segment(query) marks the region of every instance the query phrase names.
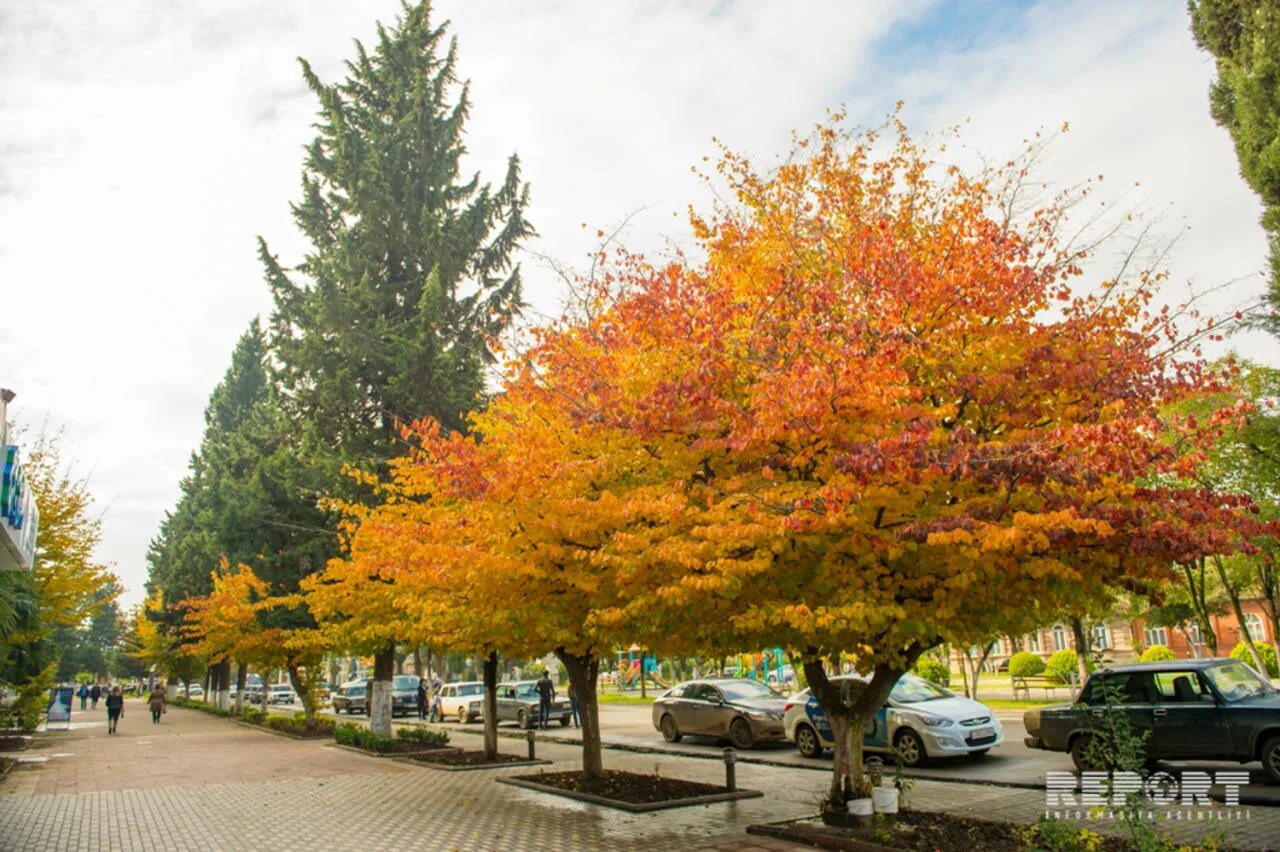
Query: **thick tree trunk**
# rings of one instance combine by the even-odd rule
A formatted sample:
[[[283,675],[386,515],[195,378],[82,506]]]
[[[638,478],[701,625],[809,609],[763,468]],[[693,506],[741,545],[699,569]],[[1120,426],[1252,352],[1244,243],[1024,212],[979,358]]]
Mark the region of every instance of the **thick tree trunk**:
[[[1076,648],[1078,673],[1077,688],[1081,688],[1089,676],[1090,654],[1090,645],[1085,631],[1083,619],[1077,616],[1071,616],[1070,621]]]
[[[242,663],[237,663],[236,685],[236,698],[234,711],[235,715],[243,715],[244,705],[244,694],[247,682],[247,667]]]
[[[413,655],[413,661],[414,673],[420,680],[424,674],[423,658],[422,657],[421,648],[415,647]]]
[[[261,712],[265,715],[268,711],[271,680],[271,670],[264,670],[261,674],[261,682],[262,686],[259,698]]]
[[[876,667],[869,684],[864,688],[851,691],[831,681],[815,648],[805,655],[804,671],[813,694],[824,711],[832,728],[836,753],[826,805],[837,810],[842,810],[852,794],[865,792],[863,781],[862,744],[867,724],[884,704],[897,681],[914,663],[925,648],[913,645],[907,650],[905,667],[898,668],[882,665]]]
[[[603,766],[597,695],[599,660],[591,653],[580,655],[571,654],[563,648],[557,648],[555,654],[565,667],[578,699],[582,738],[582,773],[585,778],[598,779],[603,777],[604,770]]]
[[[498,746],[497,717],[497,700],[496,691],[498,668],[498,654],[492,650],[483,663],[484,701],[484,715],[483,748],[486,759],[492,761],[497,760]]]
[[[291,665],[287,668],[292,687],[303,706],[305,721],[308,728],[314,727],[315,708],[312,694],[309,683],[305,682],[297,665]]]
[[[218,663],[215,669],[216,693],[212,699],[213,706],[223,710],[228,710],[230,705],[230,678],[231,662],[229,659]]]
[[[375,655],[374,677],[369,697],[369,727],[372,732],[379,735],[389,737],[392,733],[392,680],[396,659],[394,642],[389,644]]]

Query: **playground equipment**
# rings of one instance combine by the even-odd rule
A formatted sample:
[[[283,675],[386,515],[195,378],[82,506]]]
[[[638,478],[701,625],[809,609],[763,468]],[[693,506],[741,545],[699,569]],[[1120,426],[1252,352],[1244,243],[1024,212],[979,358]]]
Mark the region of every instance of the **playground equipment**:
[[[615,651],[618,658],[619,685],[621,689],[641,688],[642,677],[660,689],[667,689],[668,685],[661,676],[657,660],[634,645],[626,651],[619,649]]]
[[[780,685],[785,683],[785,674],[784,669],[785,655],[780,646],[752,654],[744,654],[737,656],[738,666],[736,673],[737,677],[750,679],[767,683],[773,682]]]

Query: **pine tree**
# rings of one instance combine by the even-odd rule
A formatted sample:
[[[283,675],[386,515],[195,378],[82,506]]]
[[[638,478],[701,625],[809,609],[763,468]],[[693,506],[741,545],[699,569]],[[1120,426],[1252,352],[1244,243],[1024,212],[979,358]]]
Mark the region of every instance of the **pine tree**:
[[[1192,30],[1198,45],[1216,56],[1217,77],[1210,90],[1211,113],[1216,122],[1227,129],[1233,138],[1243,178],[1260,196],[1265,208],[1261,221],[1269,241],[1271,276],[1268,311],[1259,323],[1280,336],[1280,6],[1273,0],[1189,0]]]
[[[330,474],[329,493],[353,497],[351,480],[337,473],[342,465],[384,475],[390,459],[405,454],[400,429],[418,419],[432,416],[448,429],[462,429],[466,413],[482,403],[490,342],[521,310],[521,274],[512,257],[521,240],[534,232],[523,216],[529,196],[515,155],[510,156],[503,181],[496,189],[476,175],[463,176],[464,129],[470,108],[468,86],[456,76],[457,42],[430,21],[429,4],[407,5],[393,28],[380,25],[372,52],[358,42],[345,81],[326,85],[302,59],[303,76],[321,104],[316,137],[308,148],[302,180],[302,201],[292,206],[295,222],[312,246],[295,270],[287,270],[260,239],[260,254],[273,295],[272,348],[278,362],[284,403],[316,451],[307,461]],[[373,722],[383,728],[384,692],[388,694],[395,647],[381,647],[376,652]]]

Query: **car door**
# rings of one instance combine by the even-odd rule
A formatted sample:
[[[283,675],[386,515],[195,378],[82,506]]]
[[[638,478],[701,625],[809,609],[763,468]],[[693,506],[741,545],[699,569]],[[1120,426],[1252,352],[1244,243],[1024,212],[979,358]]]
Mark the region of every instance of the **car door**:
[[[497,722],[512,721],[517,718],[518,707],[515,700],[516,688],[512,685],[500,685],[497,689]]]
[[[737,712],[725,703],[724,697],[720,690],[713,685],[704,684],[703,699],[696,709],[700,730],[707,735],[720,736],[726,735],[731,721]]]
[[[1147,753],[1151,755],[1151,733],[1157,701],[1157,692],[1152,673],[1148,671],[1112,673],[1104,677],[1095,676],[1089,680],[1085,700],[1087,707],[1087,717],[1083,720],[1085,728],[1094,728],[1107,725],[1108,692],[1115,703],[1116,709],[1128,722],[1131,731],[1136,735],[1147,737]]]
[[[674,702],[673,712],[679,731],[695,734],[705,734],[710,718],[708,711],[710,707],[708,696],[716,692],[709,684],[701,683],[689,684],[682,696]]]
[[[456,714],[457,710],[456,694],[457,688],[452,685],[447,685],[442,688],[440,695],[441,703],[441,711],[444,716],[451,716]]]
[[[1193,667],[1156,672],[1154,676],[1158,702],[1153,711],[1152,731],[1147,752],[1149,756],[1172,759],[1229,758],[1232,752],[1230,724],[1226,714],[1212,691]]]

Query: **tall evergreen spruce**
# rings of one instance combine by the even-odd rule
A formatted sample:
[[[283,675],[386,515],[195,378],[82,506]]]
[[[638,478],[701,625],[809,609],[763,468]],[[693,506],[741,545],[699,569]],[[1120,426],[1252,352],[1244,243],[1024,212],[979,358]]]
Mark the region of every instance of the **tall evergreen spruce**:
[[[1268,297],[1269,308],[1259,324],[1280,337],[1280,5],[1274,0],[1188,0],[1192,29],[1197,45],[1216,56],[1217,77],[1210,90],[1211,116],[1232,135],[1243,178],[1259,195],[1264,205],[1262,222],[1270,247],[1271,280]]]
[[[528,195],[515,155],[509,157],[503,182],[495,189],[475,175],[463,176],[464,128],[469,110],[468,88],[456,75],[457,42],[430,21],[429,4],[407,5],[392,29],[380,25],[372,52],[358,42],[345,81],[325,85],[302,60],[303,75],[320,102],[317,136],[307,149],[300,202],[292,206],[295,222],[312,246],[296,268],[287,270],[260,240],[260,252],[275,303],[271,336],[285,401],[295,421],[304,425],[318,450],[311,462],[330,472],[330,493],[351,495],[351,480],[336,473],[342,463],[382,475],[389,460],[403,453],[402,426],[430,415],[451,430],[462,428],[467,412],[482,402],[489,340],[506,326],[521,308],[520,273],[511,256],[521,240],[534,232],[524,218]],[[395,646],[359,650],[375,653],[375,681],[370,720],[377,731],[390,732],[390,684]]]

